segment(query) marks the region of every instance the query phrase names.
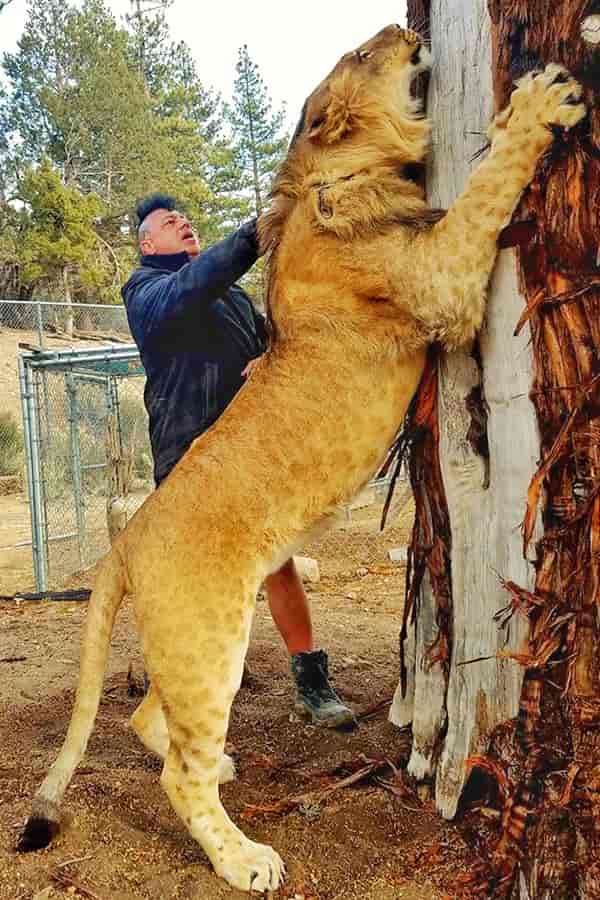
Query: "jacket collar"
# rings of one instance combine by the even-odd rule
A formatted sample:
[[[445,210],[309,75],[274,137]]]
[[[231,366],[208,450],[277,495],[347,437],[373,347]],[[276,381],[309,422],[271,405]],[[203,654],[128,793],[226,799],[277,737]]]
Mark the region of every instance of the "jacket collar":
[[[146,267],[174,272],[179,271],[184,265],[188,263],[190,258],[186,252],[174,254],[154,254],[141,256],[140,262],[143,267]]]

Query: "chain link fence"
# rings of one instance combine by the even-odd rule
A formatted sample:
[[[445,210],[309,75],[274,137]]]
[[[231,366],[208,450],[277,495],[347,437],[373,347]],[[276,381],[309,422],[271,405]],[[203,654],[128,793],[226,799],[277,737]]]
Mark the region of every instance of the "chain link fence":
[[[39,349],[52,347],[55,342],[68,340],[130,343],[132,340],[125,310],[122,305],[67,303],[35,300],[29,301],[13,301],[5,300],[0,302],[0,329],[27,333],[27,340],[36,344]]]
[[[143,403],[144,375],[123,307],[22,301],[0,301],[0,594],[9,595],[36,585],[38,590],[63,587],[95,562],[109,547],[109,528],[131,515],[153,488],[147,417]]]
[[[67,586],[95,563],[110,548],[110,534],[118,531],[153,489],[152,468],[146,414],[143,402],[144,375],[136,348],[129,345],[122,348],[83,349],[71,351],[47,351],[20,356],[21,393],[23,402],[24,448],[30,510],[32,553],[35,581],[38,591]]]

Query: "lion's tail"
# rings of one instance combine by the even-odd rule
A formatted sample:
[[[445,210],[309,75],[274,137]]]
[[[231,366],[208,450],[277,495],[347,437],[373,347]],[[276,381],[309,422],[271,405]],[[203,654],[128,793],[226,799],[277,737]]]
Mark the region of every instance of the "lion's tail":
[[[57,759],[34,797],[32,811],[16,849],[21,852],[29,852],[47,846],[60,829],[60,807],[63,796],[77,766],[83,757],[92,730],[99,705],[113,626],[117,612],[125,594],[125,576],[123,564],[118,551],[114,548],[102,562],[89,603],[82,642],[79,683],[74,707],[66,738]]]

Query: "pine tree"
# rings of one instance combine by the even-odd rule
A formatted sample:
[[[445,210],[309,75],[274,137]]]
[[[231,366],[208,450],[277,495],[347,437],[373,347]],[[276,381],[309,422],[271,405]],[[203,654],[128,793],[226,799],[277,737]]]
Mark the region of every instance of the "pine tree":
[[[16,52],[4,58],[8,86],[3,103],[0,99],[0,122],[6,123],[0,154],[0,191],[10,199],[25,172],[47,160],[66,187],[78,190],[82,197],[95,193],[103,202],[102,213],[96,225],[98,245],[96,278],[87,270],[84,280],[96,299],[117,299],[119,287],[133,263],[133,251],[127,233],[130,213],[138,197],[158,188],[178,194],[195,209],[217,205],[202,175],[202,160],[208,156],[207,141],[196,124],[179,109],[161,109],[132,65],[130,35],[118,26],[103,0],[86,0],[80,10],[53,0],[30,4],[28,19]],[[56,268],[48,264],[49,278],[56,276]],[[62,295],[65,283],[56,281],[56,288]],[[70,269],[75,270],[81,263],[75,259]]]
[[[204,87],[189,48],[185,43],[171,41],[165,14],[173,0],[130,0],[133,11],[126,18],[130,31],[130,54],[138,71],[143,74],[146,89],[156,115],[160,120],[163,137],[169,136],[178,147],[177,161],[171,174],[177,173],[176,184],[170,188],[182,200],[202,239],[207,242],[218,239],[249,216],[249,202],[241,191],[243,176],[234,150],[224,133],[223,105],[218,94]],[[163,188],[166,182],[163,178],[160,183]]]
[[[281,134],[285,117],[285,108],[273,113],[272,103],[258,66],[250,57],[246,44],[238,51],[237,73],[231,105],[225,105],[226,117],[231,127],[239,166],[244,175],[244,184],[253,191],[255,214],[260,214],[264,206],[273,172],[282,158],[288,138]]]
[[[0,200],[0,299],[12,300],[19,299],[28,299],[32,288],[22,280],[19,262],[19,255],[22,244],[22,236],[26,227],[27,215],[23,209],[16,208],[5,201]]]
[[[130,0],[131,12],[125,16],[132,36],[132,51],[138,73],[146,86],[147,91],[156,95],[169,70],[168,50],[170,45],[168,24],[166,20],[166,12],[173,4],[174,0]]]
[[[19,185],[18,195],[28,211],[29,221],[19,249],[21,276],[25,284],[37,285],[43,282],[61,283],[64,300],[69,304],[73,299],[73,289],[86,289],[86,278],[93,278],[97,268],[98,238],[95,229],[95,221],[102,212],[102,202],[94,195],[84,196],[75,188],[66,185],[47,158],[38,168],[29,167]]]
[[[193,159],[187,169],[189,180],[200,179],[208,190],[202,197],[201,205],[188,202],[187,207],[203,240],[208,242],[219,238],[249,217],[249,202],[240,190],[243,179],[235,150],[226,136],[222,101],[218,94],[204,87],[188,46],[183,41],[169,46],[169,63],[166,74],[153,98],[156,114],[163,120],[165,127],[173,126],[177,129],[183,129],[195,137],[197,143]],[[188,189],[182,186],[178,192],[182,197]]]
[[[4,105],[5,109],[4,120],[9,131],[5,132],[5,138],[12,132],[17,142],[13,157],[18,165],[25,162],[40,160],[46,152],[52,159],[65,161],[64,136],[54,120],[48,104],[53,104],[68,91],[69,55],[70,50],[67,38],[68,24],[74,13],[74,9],[62,0],[45,0],[39,3],[29,0],[27,21],[16,52],[4,55],[3,67],[8,83],[8,90]]]

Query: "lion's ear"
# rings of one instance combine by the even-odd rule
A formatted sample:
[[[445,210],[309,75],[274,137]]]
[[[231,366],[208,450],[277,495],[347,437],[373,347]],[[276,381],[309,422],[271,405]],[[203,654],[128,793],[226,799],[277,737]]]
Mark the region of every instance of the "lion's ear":
[[[333,143],[339,140],[352,130],[355,116],[350,99],[343,94],[329,94],[328,102],[309,124],[308,133],[311,140],[329,144]]]
[[[341,184],[316,186],[311,192],[311,196],[313,213],[318,226],[322,229],[333,232],[340,238],[349,239],[353,236],[355,224],[353,220],[352,209],[352,199],[348,194],[347,189]]]

